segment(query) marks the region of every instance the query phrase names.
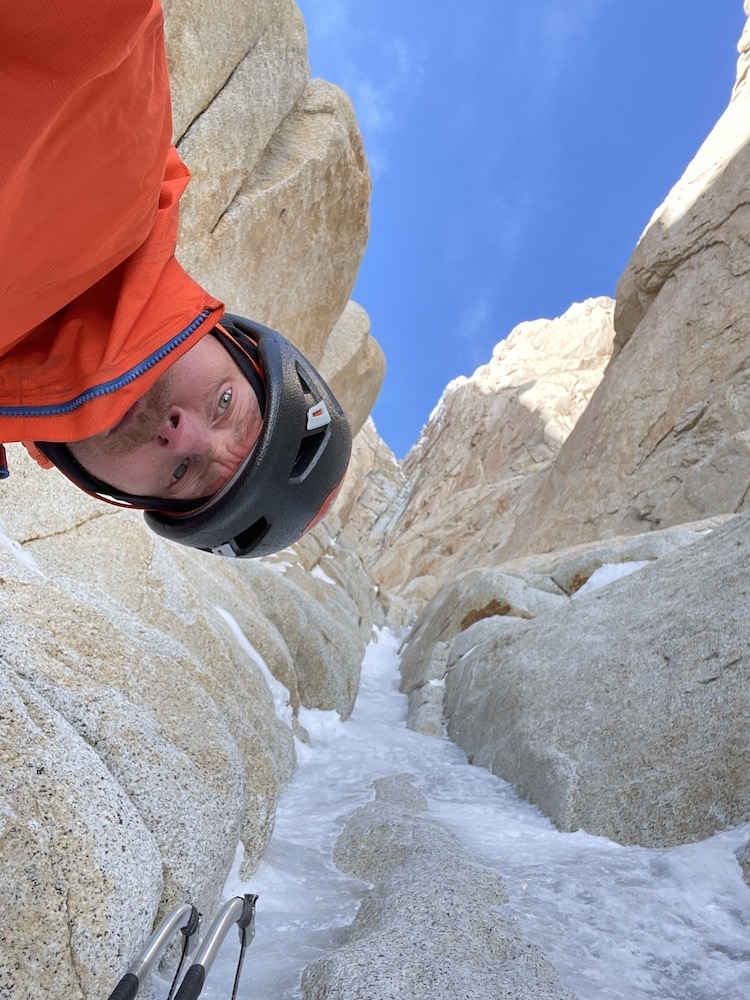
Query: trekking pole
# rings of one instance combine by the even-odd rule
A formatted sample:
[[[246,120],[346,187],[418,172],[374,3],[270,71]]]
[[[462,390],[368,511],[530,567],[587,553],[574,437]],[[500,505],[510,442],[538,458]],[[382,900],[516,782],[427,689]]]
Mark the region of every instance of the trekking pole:
[[[140,985],[156,963],[172,937],[179,928],[187,940],[198,930],[200,916],[195,907],[190,904],[180,904],[165,916],[144,947],[131,964],[127,972],[119,982],[110,996],[108,1000],[133,1000],[136,996]]]
[[[258,897],[254,894],[245,894],[244,897],[235,896],[225,903],[218,913],[210,927],[195,957],[194,963],[187,971],[174,1000],[197,1000],[202,990],[206,977],[231,926],[236,923],[239,927],[241,948],[234,988],[235,996],[245,949],[254,936],[254,927],[255,905]]]

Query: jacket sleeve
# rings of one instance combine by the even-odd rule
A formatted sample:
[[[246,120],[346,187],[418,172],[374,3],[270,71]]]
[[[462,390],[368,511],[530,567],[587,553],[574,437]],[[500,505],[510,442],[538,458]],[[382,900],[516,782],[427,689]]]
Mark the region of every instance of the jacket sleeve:
[[[0,1],[0,89],[4,142],[0,144],[0,440],[76,440],[109,428],[167,367],[220,318],[222,305],[182,271],[175,258],[179,201],[190,175],[171,143],[171,105],[161,10],[157,0],[69,0],[51,5],[48,0]]]

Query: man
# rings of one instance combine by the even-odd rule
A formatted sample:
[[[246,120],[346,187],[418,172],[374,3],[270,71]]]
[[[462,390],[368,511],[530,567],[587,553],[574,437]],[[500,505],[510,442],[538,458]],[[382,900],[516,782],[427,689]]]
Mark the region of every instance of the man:
[[[144,509],[150,527],[169,538],[228,555],[258,555],[289,545],[329,510],[344,474],[351,446],[347,421],[325,383],[299,352],[275,332],[238,317],[223,317],[223,305],[191,279],[175,260],[179,200],[190,174],[170,143],[171,111],[161,9],[157,0],[67,0],[63,5],[32,0],[19,4],[0,0],[0,97],[4,127],[0,153],[0,441],[22,441],[41,465],[55,465],[78,485],[104,499]]]

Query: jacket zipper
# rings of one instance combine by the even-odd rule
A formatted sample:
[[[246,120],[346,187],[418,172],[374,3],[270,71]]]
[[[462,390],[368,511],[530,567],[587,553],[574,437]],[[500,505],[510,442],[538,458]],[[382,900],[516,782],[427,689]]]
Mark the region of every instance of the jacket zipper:
[[[184,329],[164,345],[133,368],[114,380],[94,386],[67,402],[42,406],[0,406],[0,417],[43,417],[56,416],[69,413],[86,403],[92,400],[111,393],[127,385],[148,371],[181,344],[213,313],[214,309],[206,308]]]

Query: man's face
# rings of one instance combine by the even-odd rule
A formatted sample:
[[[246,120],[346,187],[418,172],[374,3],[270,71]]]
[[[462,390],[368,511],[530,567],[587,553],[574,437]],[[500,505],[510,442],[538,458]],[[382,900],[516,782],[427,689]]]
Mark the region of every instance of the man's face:
[[[126,413],[120,421],[107,431],[67,445],[75,458],[93,475],[115,488],[128,493],[170,499],[191,499],[212,495],[229,479],[255,443],[262,427],[262,417],[255,392],[235,362],[214,336],[204,337],[161,376],[157,381]]]

